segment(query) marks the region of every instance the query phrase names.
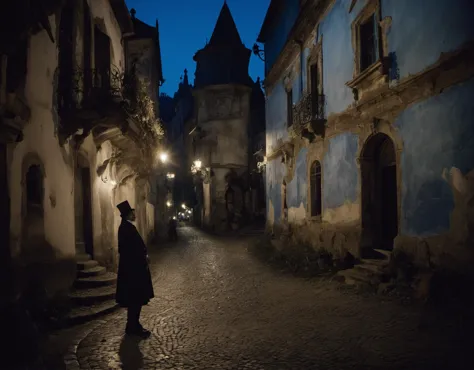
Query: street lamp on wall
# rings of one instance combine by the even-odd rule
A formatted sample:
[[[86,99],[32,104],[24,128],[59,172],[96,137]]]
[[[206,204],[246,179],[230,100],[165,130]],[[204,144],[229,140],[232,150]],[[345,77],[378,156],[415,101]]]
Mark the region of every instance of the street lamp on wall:
[[[173,173],[167,173],[166,177],[171,180],[175,178],[175,174]]]
[[[159,158],[162,163],[166,163],[168,159],[168,154],[166,152],[162,152],[161,154],[160,152]]]
[[[198,159],[194,161],[191,167],[191,171],[194,175],[195,174],[201,170],[202,165],[202,161]]]
[[[253,54],[257,56],[258,57],[263,61],[265,61],[264,57],[265,55],[264,50],[260,49],[259,45],[256,43],[255,42],[252,48]]]

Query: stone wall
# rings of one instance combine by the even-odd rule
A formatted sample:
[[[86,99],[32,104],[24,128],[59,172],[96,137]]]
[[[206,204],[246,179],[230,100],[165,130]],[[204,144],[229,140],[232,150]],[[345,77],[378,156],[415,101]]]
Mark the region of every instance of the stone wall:
[[[9,157],[9,182],[11,205],[10,241],[11,251],[18,265],[25,284],[40,279],[52,293],[67,288],[75,277],[75,264],[73,259],[75,254],[74,220],[74,180],[72,168],[73,160],[72,149],[68,146],[61,147],[55,135],[55,113],[52,108],[55,94],[53,80],[57,62],[57,46],[51,42],[46,32],[42,31],[30,38],[28,56],[28,72],[25,89],[25,98],[31,110],[31,119],[24,129],[24,138],[20,143],[8,145]],[[36,224],[41,230],[37,230],[36,238],[28,238],[28,227],[27,185],[26,176],[31,165],[40,165],[42,175],[39,184],[42,189],[40,217]],[[56,28],[55,17],[51,16],[49,20],[53,28]],[[33,276],[25,276],[29,269]]]
[[[378,132],[387,136],[392,143],[395,151],[398,227],[395,249],[408,251],[419,263],[431,263],[458,268],[472,266],[473,225],[472,182],[474,164],[472,148],[474,110],[469,102],[474,96],[474,71],[471,65],[474,59],[474,31],[465,12],[466,7],[472,8],[472,2],[462,1],[464,7],[453,7],[450,1],[440,1],[430,9],[431,17],[426,17],[421,2],[358,1],[350,13],[346,1],[335,0],[320,16],[319,25],[305,38],[301,58],[298,47],[285,47],[265,82],[267,93],[267,162],[266,171],[268,228],[277,231],[290,228],[295,242],[308,244],[340,254],[347,250],[360,257],[361,248],[367,241],[363,228],[365,203],[363,193],[366,175],[362,169],[365,149]],[[311,54],[322,53],[321,93],[325,96],[326,134],[312,141],[291,135],[286,123],[286,90],[292,87],[294,104],[298,102],[302,93],[308,90],[308,66]],[[354,64],[354,43],[351,26],[366,5],[380,4],[383,53],[391,60],[387,76],[380,75],[371,86],[356,81],[358,74]],[[309,184],[310,166],[316,159],[322,164],[322,216],[311,217]],[[359,83],[359,97],[347,86]],[[288,208],[286,217],[283,205],[285,200]],[[265,46],[266,50],[273,47],[270,41]],[[286,199],[283,198],[282,188],[286,188]]]
[[[80,182],[76,177],[79,167],[89,169],[91,200],[93,257],[113,271],[117,266],[117,231],[120,217],[115,205],[125,198],[135,205],[136,182],[119,182],[111,177],[105,181],[98,170],[114,153],[113,145],[108,141],[97,147],[91,135],[87,136],[79,148],[75,139],[70,139],[63,145],[59,145],[58,134],[57,90],[58,54],[57,44],[52,42],[44,30],[29,38],[27,75],[24,95],[32,116],[24,129],[22,142],[8,145],[8,173],[11,208],[10,239],[11,251],[16,263],[21,289],[27,289],[32,282],[43,287],[49,296],[68,290],[76,276],[75,254],[82,251],[79,241],[79,229],[84,227],[78,216],[82,195],[77,194]],[[121,31],[108,0],[88,1],[94,24],[107,33],[111,41],[111,63],[117,67],[124,67],[124,54]],[[140,183],[141,195],[138,206],[141,216],[138,227],[146,239],[153,227],[152,210],[146,201],[149,188]],[[29,204],[28,188],[31,188],[31,182],[27,181],[28,171],[33,166],[39,167],[38,186],[41,201],[37,204]],[[77,67],[81,68],[83,49],[82,40],[84,31],[81,25],[77,24],[74,29],[75,51]],[[49,17],[53,35],[58,35],[59,13]],[[82,4],[77,10],[76,20],[82,22]]]
[[[196,143],[196,159],[201,159],[203,168],[209,167],[212,171],[211,184],[205,185],[204,198],[204,226],[220,230],[224,230],[228,227],[225,194],[227,187],[226,176],[233,170],[238,176],[243,174],[248,168],[248,132],[250,101],[250,88],[244,86],[232,85],[221,86],[215,85],[196,92],[197,119],[197,123],[204,133],[204,137]]]

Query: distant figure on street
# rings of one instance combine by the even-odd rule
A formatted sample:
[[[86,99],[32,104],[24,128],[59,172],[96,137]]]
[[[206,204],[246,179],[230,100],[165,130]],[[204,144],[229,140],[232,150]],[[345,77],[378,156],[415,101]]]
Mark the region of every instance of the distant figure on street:
[[[126,330],[126,334],[131,335],[137,335],[144,338],[150,337],[150,332],[142,327],[139,321],[142,306],[147,304],[154,296],[154,292],[148,263],[149,262],[146,245],[136,228],[132,223],[136,218],[134,208],[133,210],[127,200],[117,205],[121,214],[122,220],[118,230],[118,241],[119,263],[116,296],[116,300],[119,305],[128,309]]]
[[[168,225],[168,234],[169,240],[173,241],[177,241],[178,237],[177,232],[177,222],[174,218],[170,218]]]

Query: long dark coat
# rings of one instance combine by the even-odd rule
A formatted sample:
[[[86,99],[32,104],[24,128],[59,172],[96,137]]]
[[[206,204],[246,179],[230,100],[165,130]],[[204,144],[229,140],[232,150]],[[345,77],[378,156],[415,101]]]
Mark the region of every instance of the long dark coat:
[[[139,233],[134,225],[123,218],[120,227],[119,225],[118,236],[119,266],[118,271],[116,299],[117,303],[123,307],[146,305],[154,296],[152,281],[147,259],[147,249],[145,244]]]

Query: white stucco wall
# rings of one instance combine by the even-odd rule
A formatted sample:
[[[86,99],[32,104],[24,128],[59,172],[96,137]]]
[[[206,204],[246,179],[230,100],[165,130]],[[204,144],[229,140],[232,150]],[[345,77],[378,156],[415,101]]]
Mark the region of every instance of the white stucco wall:
[[[103,21],[105,26],[106,32],[111,41],[111,62],[114,66],[122,68],[124,67],[124,52],[122,42],[122,36],[119,24],[115,18],[113,11],[108,0],[87,0],[93,17],[93,22],[100,23],[99,21]]]
[[[55,128],[51,106],[53,97],[53,78],[57,63],[57,46],[51,42],[44,30],[30,39],[28,55],[28,73],[26,81],[25,96],[31,111],[31,119],[24,129],[24,140],[13,147],[10,176],[11,218],[11,226],[12,252],[17,255],[20,251],[22,228],[22,184],[24,180],[22,172],[22,163],[27,153],[35,153],[40,159],[45,170],[44,187],[44,224],[46,240],[54,249],[58,255],[69,256],[74,255],[74,219],[73,174],[68,164],[72,159],[68,145],[61,148],[55,135]],[[49,20],[54,32],[55,26],[55,17],[51,16]]]

